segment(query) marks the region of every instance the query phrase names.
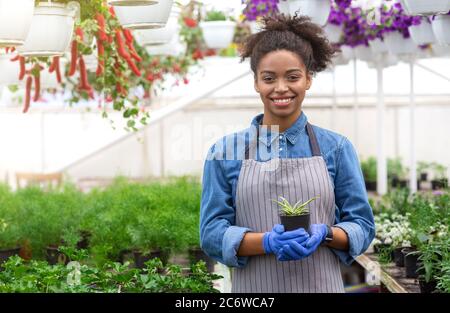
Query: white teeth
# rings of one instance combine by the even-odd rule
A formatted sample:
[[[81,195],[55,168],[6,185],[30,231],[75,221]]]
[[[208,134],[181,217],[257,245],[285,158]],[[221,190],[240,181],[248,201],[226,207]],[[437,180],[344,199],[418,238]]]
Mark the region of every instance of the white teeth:
[[[274,99],[273,101],[276,103],[287,103],[291,101],[291,98],[286,98],[288,99]]]

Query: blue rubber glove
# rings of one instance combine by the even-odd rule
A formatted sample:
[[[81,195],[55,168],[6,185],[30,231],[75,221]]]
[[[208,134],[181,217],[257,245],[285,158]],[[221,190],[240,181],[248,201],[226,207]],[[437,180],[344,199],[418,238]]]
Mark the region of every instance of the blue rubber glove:
[[[325,240],[327,233],[327,226],[324,224],[311,224],[310,230],[311,236],[307,241],[302,244],[292,241],[287,244],[283,245],[282,249],[278,249],[277,258],[280,261],[285,261],[300,260],[305,258],[309,256],[316,251],[320,244]]]
[[[283,245],[289,244],[290,241],[294,241],[298,243],[302,243],[306,241],[310,238],[308,233],[302,228],[296,229],[298,230],[284,232],[284,226],[280,224],[276,224],[273,228],[271,232],[265,232],[263,239],[263,244],[264,250],[266,254],[277,254],[280,249]]]

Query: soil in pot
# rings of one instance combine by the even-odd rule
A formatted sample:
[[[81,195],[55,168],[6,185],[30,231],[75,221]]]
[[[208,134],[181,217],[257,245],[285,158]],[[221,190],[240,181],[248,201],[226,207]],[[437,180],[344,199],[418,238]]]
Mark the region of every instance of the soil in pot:
[[[433,280],[431,280],[428,282],[427,282],[423,279],[419,279],[419,285],[421,294],[422,293],[432,293],[436,291],[437,285],[437,281]]]
[[[406,277],[409,278],[416,278],[418,277],[418,273],[417,271],[419,267],[418,261],[418,257],[419,255],[416,250],[415,250],[411,248],[405,248],[401,250],[404,256],[404,265],[406,269]],[[417,253],[412,253],[412,252],[416,252]]]
[[[404,247],[398,247],[393,250],[393,259],[396,265],[396,266],[400,267],[404,267],[404,254],[402,253],[402,249],[403,251]]]
[[[196,263],[202,260],[206,263],[207,268],[210,273],[214,272],[214,267],[216,263],[213,259],[206,255],[202,249],[198,248],[190,248],[188,251],[189,259],[191,264]]]
[[[46,258],[47,262],[51,265],[62,264],[66,265],[70,262],[69,258],[65,254],[58,251],[59,246],[48,246],[46,249]]]
[[[280,220],[282,225],[284,225],[285,231],[290,231],[295,230],[299,228],[303,228],[308,231],[309,230],[310,222],[310,214],[304,214],[306,215],[294,216],[290,216],[280,215]]]
[[[420,181],[427,181],[428,175],[428,173],[420,173]]]
[[[145,262],[149,261],[151,259],[155,258],[159,258],[165,266],[167,263],[169,256],[170,255],[166,252],[161,250],[151,250],[150,253],[144,255],[141,251],[136,250],[134,251],[133,251],[135,263],[135,267],[141,269],[145,268]]]
[[[377,182],[375,181],[365,181],[366,190],[369,191],[376,191],[377,187]]]
[[[0,264],[1,264],[7,261],[11,256],[18,255],[21,249],[21,247],[14,247],[16,248],[6,249],[0,250]]]

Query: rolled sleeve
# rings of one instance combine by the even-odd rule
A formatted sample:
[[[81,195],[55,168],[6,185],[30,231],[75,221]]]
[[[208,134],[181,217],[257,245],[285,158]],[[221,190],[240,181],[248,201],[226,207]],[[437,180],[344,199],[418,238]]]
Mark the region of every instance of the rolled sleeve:
[[[336,203],[337,209],[335,226],[344,230],[348,236],[349,244],[349,250],[347,251],[332,249],[344,264],[350,265],[358,255],[362,254],[369,246],[375,235],[375,226],[372,209],[369,203],[362,173],[357,155],[352,145],[347,138],[343,137],[338,149],[336,161],[335,192]]]
[[[237,252],[245,234],[252,230],[244,227],[233,226],[229,226],[224,235],[222,246],[222,252],[224,264],[233,267],[244,267],[248,261],[248,257],[241,257],[237,256]]]

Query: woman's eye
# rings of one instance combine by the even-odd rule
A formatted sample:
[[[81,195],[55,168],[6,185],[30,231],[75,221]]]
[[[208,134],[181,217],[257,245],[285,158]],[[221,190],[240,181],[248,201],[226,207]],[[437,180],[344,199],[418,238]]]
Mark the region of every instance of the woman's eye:
[[[289,76],[288,78],[291,80],[296,80],[300,78],[297,76]]]
[[[269,82],[273,80],[273,78],[271,77],[265,77],[262,79],[266,82]]]

